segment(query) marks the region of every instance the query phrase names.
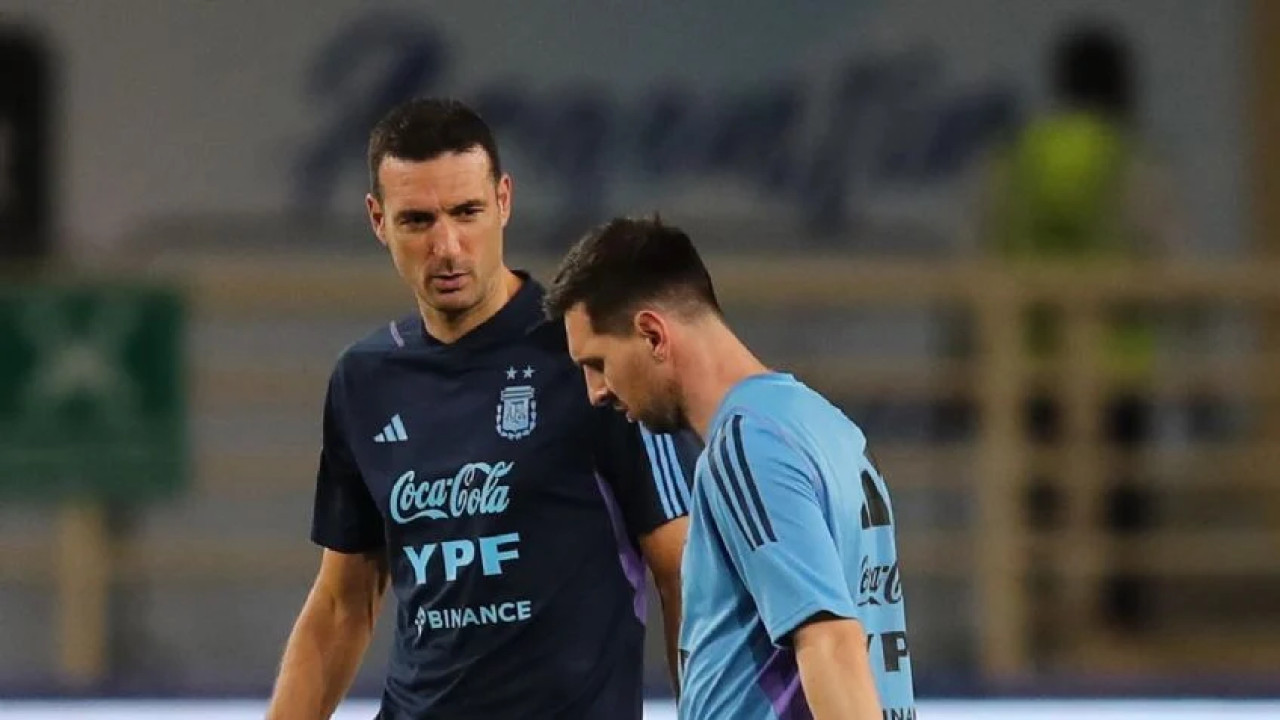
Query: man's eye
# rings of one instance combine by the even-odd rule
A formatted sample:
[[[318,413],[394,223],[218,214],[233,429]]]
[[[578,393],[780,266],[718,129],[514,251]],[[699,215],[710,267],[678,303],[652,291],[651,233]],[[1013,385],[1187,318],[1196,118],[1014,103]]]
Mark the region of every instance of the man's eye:
[[[400,222],[401,226],[428,226],[434,221],[431,216],[423,214],[409,214],[401,217]]]

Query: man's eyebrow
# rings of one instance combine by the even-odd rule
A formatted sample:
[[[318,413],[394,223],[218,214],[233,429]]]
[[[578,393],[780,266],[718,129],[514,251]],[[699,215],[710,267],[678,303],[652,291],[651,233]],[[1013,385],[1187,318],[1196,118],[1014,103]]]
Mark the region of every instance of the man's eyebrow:
[[[457,203],[448,207],[447,211],[451,213],[461,210],[483,207],[486,205],[486,201],[482,198],[473,198]]]

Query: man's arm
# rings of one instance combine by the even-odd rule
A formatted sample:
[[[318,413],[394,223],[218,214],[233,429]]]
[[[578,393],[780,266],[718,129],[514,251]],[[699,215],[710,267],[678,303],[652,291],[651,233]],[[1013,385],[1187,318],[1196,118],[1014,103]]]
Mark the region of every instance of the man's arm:
[[[678,697],[679,693],[679,633],[682,609],[681,592],[681,562],[688,531],[688,517],[679,517],[664,524],[641,538],[640,549],[652,573],[662,608],[668,665],[673,687]]]
[[[385,554],[380,551],[352,555],[325,549],[317,577],[288,641],[267,716],[268,720],[328,720],[353,681],[373,634],[376,620],[389,579]]]
[[[662,606],[667,655],[674,691],[679,692],[679,631],[682,607],[680,566],[688,527],[689,486],[687,480],[693,476],[693,466],[701,449],[693,434],[654,435],[637,423],[628,423],[622,415],[611,409],[601,409],[603,434],[599,454],[600,466],[616,495],[629,536],[635,540],[653,576]]]
[[[866,645],[864,628],[857,620],[837,617],[828,613],[819,613],[794,632],[792,641],[806,699],[816,720],[881,720],[882,714]]]
[[[373,635],[374,625],[390,580],[382,518],[364,482],[343,428],[345,390],[341,362],[331,377],[324,408],[323,437],[313,505],[311,539],[324,549],[317,577],[288,640],[267,716],[268,720],[328,720],[352,682]]]

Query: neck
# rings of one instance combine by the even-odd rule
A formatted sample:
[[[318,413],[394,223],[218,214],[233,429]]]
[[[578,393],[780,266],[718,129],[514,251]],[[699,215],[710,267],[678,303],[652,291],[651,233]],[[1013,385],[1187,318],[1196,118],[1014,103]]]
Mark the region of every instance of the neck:
[[[697,380],[685,383],[681,390],[684,408],[691,426],[703,441],[707,442],[712,420],[729,392],[737,384],[748,377],[768,372],[769,368],[753,355],[750,351],[719,318],[713,316],[689,328],[688,345],[691,349],[686,360],[687,364],[681,375]]]
[[[447,312],[431,307],[422,300],[418,300],[419,309],[427,332],[439,342],[447,344],[455,342],[497,314],[511,299],[523,284],[521,278],[505,266],[497,276],[483,292],[482,298],[475,305],[457,312]]]

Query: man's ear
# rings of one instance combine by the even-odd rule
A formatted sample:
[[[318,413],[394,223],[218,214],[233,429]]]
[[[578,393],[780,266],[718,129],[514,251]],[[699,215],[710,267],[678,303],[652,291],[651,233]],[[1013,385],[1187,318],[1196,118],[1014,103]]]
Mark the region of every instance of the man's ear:
[[[373,232],[383,246],[387,247],[387,242],[384,229],[385,214],[381,201],[371,193],[366,195],[366,207]]]
[[[637,312],[633,320],[634,329],[646,342],[655,360],[661,362],[666,360],[669,354],[670,329],[665,320],[661,315],[651,310],[642,310]]]
[[[496,186],[495,198],[497,203],[501,224],[505,228],[510,217],[513,197],[513,180],[509,174],[503,174]]]

